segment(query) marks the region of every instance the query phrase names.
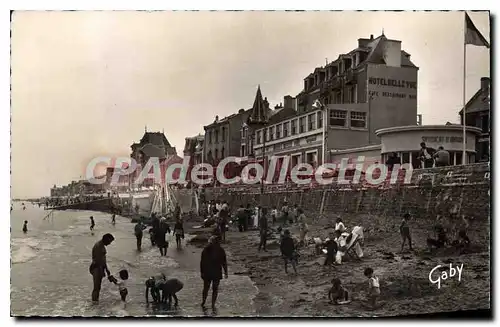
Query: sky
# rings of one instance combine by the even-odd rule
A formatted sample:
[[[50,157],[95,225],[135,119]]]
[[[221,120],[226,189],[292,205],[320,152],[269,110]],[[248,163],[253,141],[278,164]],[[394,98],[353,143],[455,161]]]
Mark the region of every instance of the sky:
[[[304,78],[318,67],[357,47],[357,38],[379,37],[383,30],[386,37],[402,41],[402,49],[411,54],[411,61],[419,67],[418,80],[418,112],[423,114],[423,124],[459,123],[458,112],[462,106],[464,14],[459,12],[177,12],[61,11],[41,12],[14,12],[11,23],[11,186],[13,197],[35,197],[48,195],[53,184],[64,185],[83,176],[87,165],[92,158],[99,156],[130,156],[130,144],[140,141],[146,126],[148,131],[163,131],[181,157],[186,137],[203,133],[203,126],[212,123],[216,115],[223,117],[251,107],[258,84],[273,108],[288,94],[294,96],[302,90]],[[490,76],[489,49],[467,45],[466,97],[470,98],[479,89],[481,76]],[[490,42],[489,13],[471,12],[470,17],[480,32]]]

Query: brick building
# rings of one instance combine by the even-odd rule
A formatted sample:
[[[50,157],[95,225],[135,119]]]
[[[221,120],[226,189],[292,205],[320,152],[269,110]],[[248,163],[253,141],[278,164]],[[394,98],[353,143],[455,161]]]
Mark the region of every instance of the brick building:
[[[466,126],[471,126],[481,128],[481,133],[476,140],[476,162],[483,161],[489,161],[490,155],[490,134],[491,130],[490,128],[491,124],[490,119],[490,78],[484,76],[481,80],[481,87],[470,99],[465,106],[466,114]],[[463,108],[459,113],[462,126],[463,124]]]
[[[263,136],[266,132],[266,157],[292,155],[291,163],[323,163],[323,135],[325,135],[325,153],[329,153],[332,149],[336,150],[380,144],[375,131],[384,128],[399,126],[417,125],[417,83],[418,67],[411,62],[409,54],[401,49],[401,41],[388,39],[384,34],[376,38],[358,39],[358,47],[346,54],[340,55],[336,60],[316,69],[304,79],[304,88],[296,97],[296,115],[270,124],[264,129],[257,130],[254,148],[256,156],[262,155]],[[327,154],[325,162],[330,160]]]

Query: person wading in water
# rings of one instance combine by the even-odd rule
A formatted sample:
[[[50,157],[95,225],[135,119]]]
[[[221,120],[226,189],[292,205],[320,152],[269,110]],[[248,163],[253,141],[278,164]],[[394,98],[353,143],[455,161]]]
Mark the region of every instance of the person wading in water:
[[[106,233],[100,241],[96,242],[92,249],[92,262],[89,268],[89,271],[93,277],[93,282],[92,301],[96,302],[99,300],[99,296],[101,288],[102,279],[104,278],[105,274],[109,277],[110,276],[110,272],[107,266],[106,259],[106,246],[110,245],[114,240],[113,234]]]
[[[90,226],[90,231],[93,232],[95,226],[95,222],[93,216],[90,216],[91,225]]]
[[[215,309],[215,306],[218,294],[218,288],[220,281],[222,278],[222,270],[224,270],[224,278],[228,278],[228,272],[226,254],[224,250],[220,245],[220,238],[217,236],[212,236],[208,244],[202,252],[200,264],[201,276],[204,283],[202,294],[202,301],[201,306],[205,309],[205,304],[211,284],[212,284],[212,309]]]
[[[137,240],[137,251],[141,251],[143,234],[143,230],[147,227],[142,223],[142,220],[135,225],[134,230],[135,235]]]

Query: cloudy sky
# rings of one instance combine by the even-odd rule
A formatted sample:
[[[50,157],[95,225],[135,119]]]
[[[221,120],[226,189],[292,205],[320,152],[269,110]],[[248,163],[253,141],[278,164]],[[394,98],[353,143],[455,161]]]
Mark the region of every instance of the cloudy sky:
[[[211,123],[216,115],[223,116],[251,107],[258,83],[272,106],[283,101],[283,95],[300,93],[304,78],[327,59],[332,60],[356,47],[358,38],[381,35],[382,28],[388,38],[402,40],[402,49],[411,54],[412,61],[420,67],[418,79],[418,111],[423,114],[424,125],[458,121],[458,112],[462,103],[464,13],[456,12],[150,12],[15,12],[12,19],[11,45],[12,83],[12,197],[47,195],[52,184],[65,184],[83,175],[90,158],[103,155],[129,155],[131,144],[142,137],[146,125],[149,131],[164,131],[181,156],[185,137],[203,132],[203,125]],[[489,51],[481,47],[467,46],[467,97],[472,96],[479,87],[480,77],[489,75]],[[472,20],[485,37],[490,41],[488,13],[470,13]]]

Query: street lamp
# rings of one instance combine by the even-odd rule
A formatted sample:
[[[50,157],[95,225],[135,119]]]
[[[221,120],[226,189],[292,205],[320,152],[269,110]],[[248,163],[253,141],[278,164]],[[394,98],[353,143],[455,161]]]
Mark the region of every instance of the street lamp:
[[[323,120],[322,125],[322,159],[321,161],[323,166],[325,164],[325,160],[326,154],[325,149],[326,151],[326,141],[327,121],[327,114],[328,110],[318,99],[313,103],[312,107],[315,109],[321,109],[322,111]]]

